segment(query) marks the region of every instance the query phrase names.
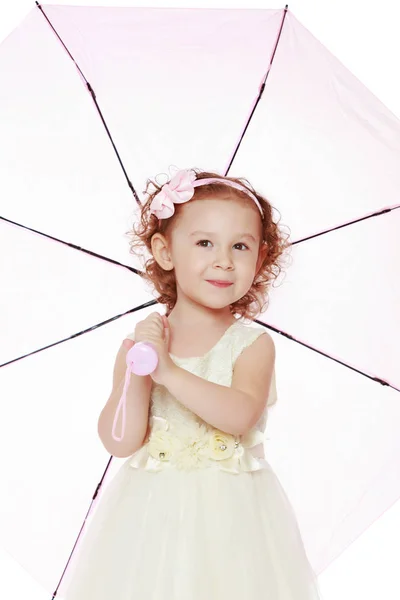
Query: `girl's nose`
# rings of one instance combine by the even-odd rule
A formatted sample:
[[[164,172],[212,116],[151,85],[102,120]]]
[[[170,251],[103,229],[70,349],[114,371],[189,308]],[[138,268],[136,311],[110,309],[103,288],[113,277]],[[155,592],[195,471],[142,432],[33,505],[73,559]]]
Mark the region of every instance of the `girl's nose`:
[[[214,262],[214,266],[218,266],[224,268],[224,269],[233,268],[233,262],[231,256],[227,253],[220,252]]]

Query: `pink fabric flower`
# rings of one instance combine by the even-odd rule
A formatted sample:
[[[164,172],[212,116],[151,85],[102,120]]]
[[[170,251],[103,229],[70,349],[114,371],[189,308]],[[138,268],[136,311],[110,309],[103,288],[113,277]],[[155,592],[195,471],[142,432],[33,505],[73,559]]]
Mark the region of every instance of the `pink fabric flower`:
[[[161,188],[161,190],[153,199],[150,206],[150,212],[156,215],[157,218],[162,219],[171,217],[175,213],[174,203],[184,203],[190,200],[194,194],[194,188],[193,183],[196,178],[195,172],[190,170],[179,170],[170,181]]]

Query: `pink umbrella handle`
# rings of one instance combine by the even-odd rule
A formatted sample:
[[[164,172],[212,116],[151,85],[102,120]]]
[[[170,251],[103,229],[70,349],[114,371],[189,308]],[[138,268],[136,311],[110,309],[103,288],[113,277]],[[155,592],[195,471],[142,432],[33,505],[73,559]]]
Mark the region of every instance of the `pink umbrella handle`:
[[[126,361],[127,366],[123,391],[114,418],[112,430],[112,436],[117,441],[121,441],[124,436],[126,424],[126,395],[129,385],[132,372],[137,375],[143,376],[152,373],[158,365],[158,357],[156,351],[150,344],[143,342],[138,342],[127,352]],[[117,420],[121,409],[122,411],[122,430],[121,437],[118,437],[115,432]]]

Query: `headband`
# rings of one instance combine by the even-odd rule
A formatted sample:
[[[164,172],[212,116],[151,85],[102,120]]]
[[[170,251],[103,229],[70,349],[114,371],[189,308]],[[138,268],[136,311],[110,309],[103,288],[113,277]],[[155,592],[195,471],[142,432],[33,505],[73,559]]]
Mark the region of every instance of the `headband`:
[[[227,179],[217,178],[210,178],[196,179],[196,173],[191,170],[178,170],[169,182],[162,186],[161,190],[153,199],[150,205],[150,214],[155,214],[156,218],[163,219],[171,217],[175,211],[174,204],[185,203],[191,199],[195,192],[194,188],[213,183],[217,183],[229,186],[244,192],[254,201],[263,217],[263,212],[260,203],[254,194],[244,186],[240,184]]]

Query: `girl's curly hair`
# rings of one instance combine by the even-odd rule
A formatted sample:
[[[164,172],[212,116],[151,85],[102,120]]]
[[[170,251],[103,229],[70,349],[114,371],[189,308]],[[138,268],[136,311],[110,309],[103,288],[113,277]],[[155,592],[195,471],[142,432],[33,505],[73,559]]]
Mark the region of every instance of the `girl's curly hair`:
[[[282,271],[283,256],[285,251],[290,245],[287,241],[290,234],[284,234],[273,218],[273,207],[266,198],[257,193],[248,181],[243,178],[224,177],[216,173],[192,169],[196,174],[196,179],[211,178],[218,178],[222,181],[229,180],[240,184],[246,187],[256,196],[263,210],[262,225],[262,240],[266,245],[267,249],[263,261],[251,287],[245,295],[229,306],[232,315],[238,314],[241,318],[252,320],[265,310],[269,303],[268,294],[268,288]],[[166,271],[160,266],[152,255],[151,246],[152,236],[156,233],[160,233],[168,238],[171,230],[179,217],[183,204],[174,204],[175,211],[171,218],[159,220],[154,214],[150,214],[150,205],[155,195],[161,190],[161,186],[149,179],[147,183],[145,193],[149,196],[141,208],[140,223],[134,223],[132,230],[126,232],[129,238],[130,252],[143,258],[141,250],[146,249],[151,256],[144,263],[143,279],[151,284],[159,294],[156,301],[167,306],[166,315],[170,314],[177,301],[175,270]],[[228,189],[230,194],[243,201],[253,202],[246,193],[227,186],[222,183],[213,183],[197,187],[192,200],[199,200],[209,197],[226,196]],[[149,191],[151,185],[154,189]],[[135,248],[140,249],[139,253]]]

